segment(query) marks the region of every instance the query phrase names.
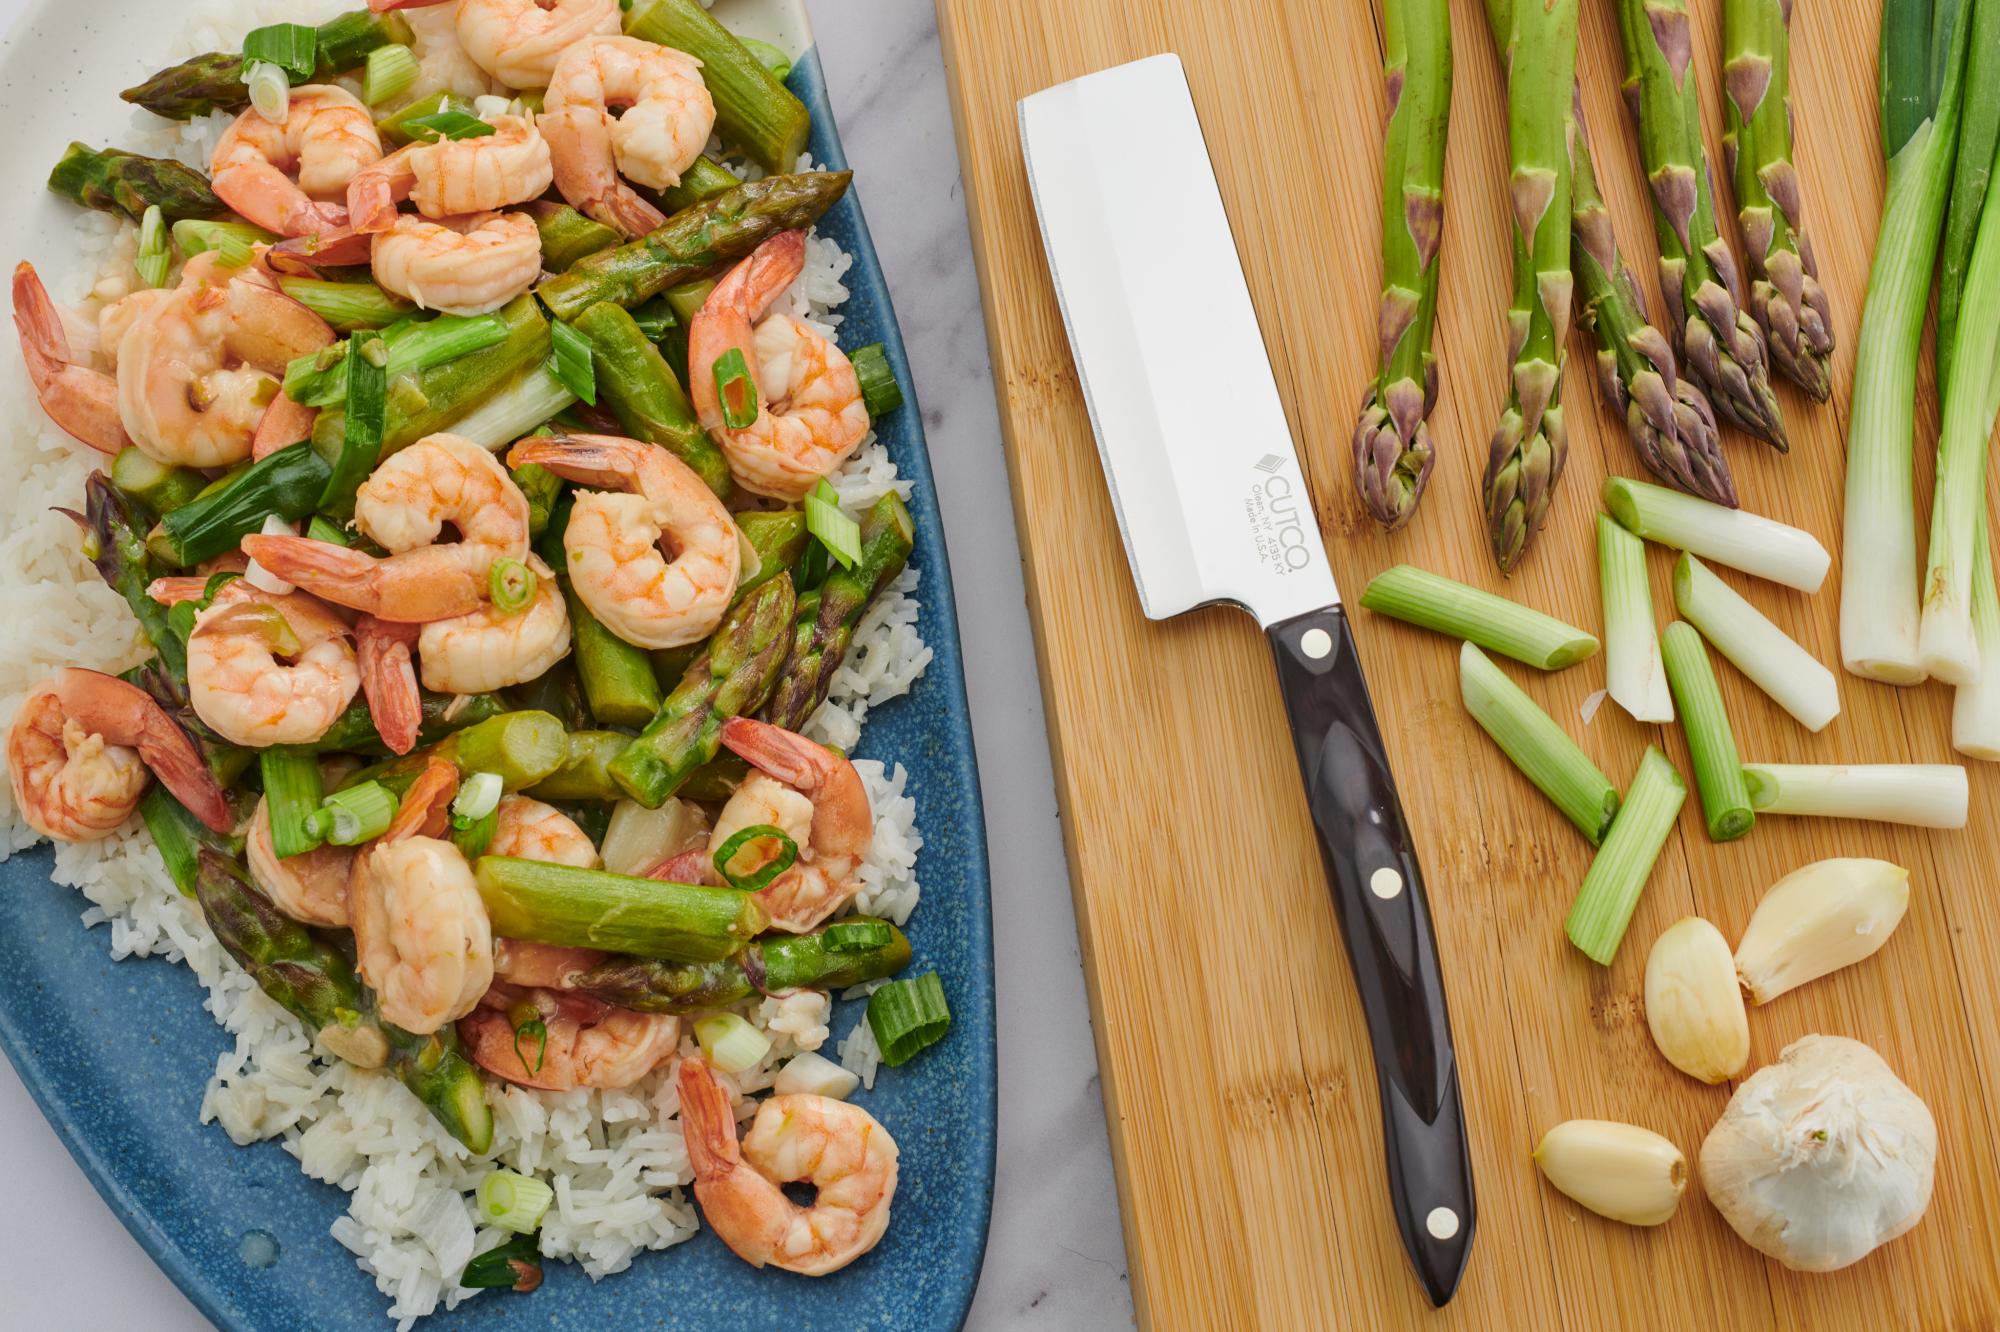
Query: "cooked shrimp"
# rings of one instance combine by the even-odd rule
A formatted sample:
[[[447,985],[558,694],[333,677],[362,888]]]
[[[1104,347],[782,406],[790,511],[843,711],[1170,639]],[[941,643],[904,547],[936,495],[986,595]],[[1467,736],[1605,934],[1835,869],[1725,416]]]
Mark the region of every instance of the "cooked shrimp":
[[[467,615],[423,624],[417,643],[423,684],[434,692],[448,694],[488,693],[537,679],[570,652],[571,634],[566,605],[553,571],[531,552],[525,561],[537,578],[536,589],[527,607],[509,613],[488,602]]]
[[[14,802],[25,820],[38,832],[56,840],[76,842],[98,840],[115,831],[134,812],[152,773],[210,829],[226,833],[234,826],[226,799],[189,736],[146,691],[112,676],[80,668],[67,668],[26,696],[9,729],[6,750]]]
[[[827,1097],[805,1094],[772,1096],[759,1105],[755,1120],[739,1146],[732,1098],[702,1058],[684,1057],[678,1072],[681,1126],[695,1178],[694,1191],[710,1227],[739,1257],[759,1268],[769,1264],[810,1277],[834,1272],[870,1251],[885,1233],[898,1177],[898,1148],[887,1130],[864,1109]],[[810,1207],[792,1202],[781,1186],[801,1180],[813,1184],[818,1192]]]
[[[345,709],[359,688],[360,677],[348,624],[327,607],[303,593],[273,594],[240,579],[227,583],[196,619],[187,654],[190,700],[199,719],[227,740],[249,747],[309,743],[320,738]]]
[[[678,50],[628,36],[598,36],[575,43],[558,60],[547,92],[541,124],[552,151],[557,186],[566,200],[591,217],[630,234],[642,234],[660,225],[664,216],[627,186],[619,175],[656,190],[673,187],[706,146],[716,119],[714,104],[700,74],[700,61]]]
[[[359,972],[378,996],[383,1017],[410,1032],[424,1036],[469,1013],[493,981],[491,926],[470,866],[452,843],[420,834],[379,840],[356,859],[349,900]]]
[[[522,213],[482,213],[436,221],[403,215],[376,238],[372,256],[373,276],[384,289],[415,302],[419,307],[459,315],[478,315],[498,309],[532,287],[541,274],[542,255],[538,229],[533,219]]]
[[[721,447],[738,482],[755,493],[796,502],[852,453],[869,431],[869,417],[853,367],[837,346],[801,320],[782,314],[763,316],[804,269],[804,232],[790,230],[767,241],[721,279],[689,326],[690,391],[701,421]],[[731,350],[742,353],[758,398],[747,405],[756,413],[747,427],[729,428],[713,368]]]
[[[425,218],[444,219],[493,211],[540,197],[552,182],[551,150],[532,118],[500,114],[487,120],[494,133],[465,139],[444,139],[411,143],[356,174],[347,192],[351,224],[358,233],[386,231],[396,218],[395,203],[408,197]]]
[[[409,89],[378,110],[393,112],[441,91],[469,99],[503,92],[503,86],[491,78],[465,51],[457,36],[458,7],[456,1],[404,7],[404,16],[413,34],[411,48],[419,63],[419,76]]]
[[[254,438],[291,360],[320,350],[336,338],[331,326],[311,311],[248,270],[218,285],[194,274],[166,298],[148,302],[118,341],[118,404],[125,431],[139,448],[158,461],[200,468],[227,466],[251,457]]]
[[[575,42],[594,34],[618,34],[622,29],[620,0],[460,0],[457,29],[460,43],[475,62],[510,89],[547,88],[560,55]]]
[[[631,1086],[672,1055],[679,1041],[680,1022],[675,1016],[634,1013],[579,994],[496,983],[477,1007],[458,1027],[470,1058],[494,1075],[523,1086],[562,1091],[578,1087],[619,1088]],[[530,1021],[542,1022],[542,1030],[523,1029]]]
[[[608,489],[577,493],[564,541],[571,585],[595,616],[623,640],[643,648],[668,648],[698,641],[711,633],[726,612],[740,571],[742,550],[739,533],[727,510],[697,474],[661,447],[615,436],[577,435],[560,438],[536,437],[518,443],[509,455],[512,466],[535,462],[572,481]],[[663,551],[668,545],[676,552],[670,561]]]
[[[386,746],[395,754],[406,754],[413,748],[422,722],[421,698],[412,657],[418,637],[417,625],[386,621],[365,613],[357,619],[354,627],[360,683],[378,733]]]
[[[574,989],[580,975],[611,955],[599,950],[563,947],[531,941],[501,938],[495,941],[495,975],[498,980],[525,987],[552,989]]]
[[[847,902],[860,887],[858,871],[873,841],[873,816],[866,790],[852,763],[806,737],[751,718],[735,717],[723,724],[721,743],[759,769],[746,778],[720,812],[708,843],[711,856],[742,828],[763,824],[782,828],[799,848],[796,862],[757,894],[774,927],[796,933],[808,932]]]
[[[461,435],[433,434],[385,459],[357,489],[354,520],[362,532],[393,554],[385,559],[310,538],[254,535],[243,538],[242,548],[266,570],[325,599],[388,620],[420,623],[469,614],[489,596],[490,569],[498,558],[524,559],[528,549],[528,502],[497,458]],[[437,543],[448,523],[460,537],[456,542]]]
[[[595,844],[570,817],[552,806],[526,796],[505,795],[496,809],[496,825],[487,853],[583,868],[595,868],[599,862]],[[579,953],[592,950],[559,949],[554,951]]]
[[[327,84],[292,88],[288,113],[283,123],[273,123],[253,108],[245,111],[218,142],[211,159],[212,189],[236,212],[257,225],[284,236],[299,236],[344,225],[348,217],[340,203],[354,174],[382,158],[381,143],[368,108],[345,89]]]
[[[74,359],[60,314],[32,266],[24,261],[16,266],[13,282],[14,317],[29,375],[39,402],[50,419],[77,440],[109,455],[130,444],[118,412],[118,386],[115,378]],[[124,304],[122,300],[107,308],[107,312]]]
[[[260,798],[246,837],[247,863],[253,882],[282,913],[303,924],[332,928],[346,928],[350,923],[348,900],[355,849],[331,844],[281,859],[276,854],[272,844],[267,802]]]

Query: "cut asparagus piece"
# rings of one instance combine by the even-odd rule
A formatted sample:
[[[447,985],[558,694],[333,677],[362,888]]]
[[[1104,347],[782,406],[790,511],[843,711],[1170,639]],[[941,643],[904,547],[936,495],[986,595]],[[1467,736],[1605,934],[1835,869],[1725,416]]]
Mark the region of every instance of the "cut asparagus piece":
[[[505,790],[512,792],[537,784],[558,770],[568,753],[567,738],[558,719],[544,712],[517,711],[495,715],[454,733],[433,745],[356,772],[343,784],[345,788],[376,780],[400,797],[435,757],[454,763],[463,778],[482,771],[500,776]]]
[[[1789,33],[1790,0],[1727,0],[1724,6],[1724,89],[1728,128],[1723,141],[1726,166],[1732,180],[1749,268],[1748,305],[1765,336],[1773,366],[1817,401],[1825,402],[1831,394],[1829,360],[1834,342],[1826,294],[1819,282],[1811,248],[1801,230],[1801,184],[1792,157]]]
[[[1431,344],[1439,281],[1438,253],[1443,217],[1443,178],[1452,76],[1449,0],[1390,0],[1384,7],[1385,72],[1390,110],[1385,142],[1381,212],[1384,284],[1378,313],[1379,369],[1364,398],[1353,441],[1355,482],[1365,508],[1384,527],[1394,531],[1412,517],[1435,459],[1427,419],[1436,402],[1438,378]]]
[[[902,573],[913,545],[913,521],[902,499],[891,490],[874,504],[860,522],[861,558],[850,568],[835,567],[811,596],[798,601],[792,644],[764,714],[766,719],[785,729],[799,730],[824,701],[866,608]]]
[[[536,221],[543,251],[543,269],[551,274],[564,272],[582,258],[615,247],[621,239],[616,231],[588,217],[569,205],[547,201],[533,201],[524,208]]]
[[[1743,772],[1757,813],[1858,819],[1937,829],[1958,829],[1967,824],[1969,787],[1965,768],[1953,764],[1807,765],[1747,763]]]
[[[1600,843],[1617,810],[1620,800],[1615,786],[1563,730],[1471,642],[1462,643],[1460,658],[1461,698],[1467,710],[1521,772],[1548,797],[1594,846]]]
[[[1663,658],[1690,751],[1695,778],[1710,839],[1719,842],[1742,837],[1754,824],[1754,815],[1736,746],[1716,678],[1698,632],[1686,622],[1670,623],[1662,637]]]
[[[711,15],[699,0],[634,0],[624,20],[626,34],[689,53],[702,63],[702,76],[716,107],[716,131],[726,142],[735,143],[769,172],[793,171],[805,150],[811,119],[805,107],[760,59]]]
[[[1675,568],[1675,595],[1678,612],[1746,676],[1804,726],[1817,733],[1839,713],[1838,685],[1831,673],[1744,598],[1690,555],[1683,554]]]
[[[1569,939],[1580,951],[1601,965],[1610,966],[1639,900],[1686,796],[1685,782],[1659,749],[1648,746],[1622,804],[1575,897],[1564,927]]]
[[[1636,720],[1652,723],[1670,723],[1675,715],[1655,629],[1642,540],[1604,515],[1597,515],[1597,545],[1606,639],[1607,690],[1611,698]]]
[[[484,855],[475,865],[475,876],[496,934],[566,947],[594,948],[634,956],[694,963],[717,962],[734,955],[769,923],[755,895],[742,890],[675,883],[526,859]]]
[[[1598,652],[1597,638],[1551,616],[1481,590],[1409,565],[1396,565],[1371,580],[1361,597],[1361,605],[1373,611],[1449,636],[1469,640],[1478,646],[1543,670],[1559,670]]]
[[[1655,485],[1612,476],[1604,481],[1603,500],[1611,515],[1625,528],[1639,536],[1805,592],[1818,591],[1832,562],[1828,552],[1812,534],[1755,514],[1726,508]]]
[[[827,947],[826,930],[802,935],[771,934],[751,942],[740,953],[715,963],[681,964],[631,957],[614,957],[583,973],[577,988],[605,1002],[643,1012],[688,1014],[722,1007],[761,993],[783,992],[797,988],[836,989],[895,974],[909,964],[910,941],[894,925],[882,922],[889,929],[887,943],[845,952]],[[847,922],[867,922],[868,917],[847,917]]]
[[[654,344],[648,340],[631,314],[615,303],[601,302],[586,309],[575,321],[575,328],[589,340],[602,405],[609,408],[627,436],[661,445],[697,473],[717,496],[727,501],[735,490],[727,459],[702,427],[684,390]]]

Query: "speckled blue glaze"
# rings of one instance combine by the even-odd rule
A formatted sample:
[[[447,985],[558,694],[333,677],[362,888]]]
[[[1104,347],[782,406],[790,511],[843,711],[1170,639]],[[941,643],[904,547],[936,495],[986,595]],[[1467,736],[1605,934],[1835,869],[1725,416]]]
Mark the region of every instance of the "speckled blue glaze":
[[[978,1277],[987,1234],[995,1151],[995,1047],[987,853],[949,574],[919,411],[892,308],[855,192],[819,224],[855,257],[841,340],[851,346],[883,341],[909,401],[878,427],[903,475],[912,480],[923,633],[936,656],[910,695],[871,712],[858,754],[905,764],[925,841],[918,866],[925,896],[911,924],[915,972],[938,971],[954,1016],[949,1037],[857,1098],[889,1127],[901,1147],[902,1175],[889,1234],[874,1252],[840,1273],[817,1280],[748,1268],[708,1233],[662,1254],[640,1254],[629,1271],[594,1284],[571,1264],[550,1264],[548,1282],[531,1297],[489,1293],[421,1325],[432,1332],[460,1329],[934,1329],[961,1325]],[[207,1014],[193,973],[160,960],[110,961],[103,932],[78,925],[83,898],[48,881],[51,853],[45,848],[0,865],[0,889],[9,904],[0,937],[0,1044],[69,1149],[115,1213],[187,1296],[220,1328],[383,1332],[386,1301],[326,1231],[346,1203],[340,1190],[308,1180],[276,1142],[237,1149],[220,1129],[195,1122],[214,1059],[233,1043]],[[789,81],[813,113],[812,155],[830,168],[846,166],[815,53],[805,56]],[[242,1236],[267,1231],[278,1249],[270,1266],[247,1265]],[[863,1017],[861,1003],[837,1005],[835,1039]]]

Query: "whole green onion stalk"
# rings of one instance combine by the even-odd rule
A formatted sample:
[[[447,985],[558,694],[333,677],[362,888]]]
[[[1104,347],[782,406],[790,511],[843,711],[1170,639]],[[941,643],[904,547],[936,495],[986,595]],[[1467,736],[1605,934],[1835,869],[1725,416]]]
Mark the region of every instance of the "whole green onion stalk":
[[[1377,319],[1380,368],[1364,399],[1353,441],[1355,482],[1365,508],[1384,527],[1393,531],[1412,517],[1435,458],[1426,419],[1436,404],[1438,383],[1432,340],[1439,281],[1438,253],[1443,223],[1443,180],[1452,75],[1449,0],[1390,0],[1384,7],[1385,77],[1389,107],[1383,171],[1382,232],[1384,283]]]
[[[1919,656],[1919,616],[1913,449],[1917,364],[1932,275],[1964,104],[2000,99],[2000,85],[1992,81],[1966,98],[1964,76],[1971,0],[1886,4],[1880,31],[1879,94],[1882,144],[1887,163],[1886,193],[1859,336],[1848,439],[1843,548],[1851,554],[1842,571],[1841,644],[1843,663],[1850,673],[1892,684],[1916,684],[1926,677]]]

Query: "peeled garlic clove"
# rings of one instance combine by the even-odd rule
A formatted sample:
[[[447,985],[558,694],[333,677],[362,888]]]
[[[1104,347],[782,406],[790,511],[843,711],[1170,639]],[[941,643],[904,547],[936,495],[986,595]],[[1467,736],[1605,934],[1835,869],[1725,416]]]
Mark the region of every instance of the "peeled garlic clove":
[[[1556,1188],[1596,1213],[1621,1222],[1643,1226],[1660,1225],[1674,1214],[1688,1179],[1684,1155],[1671,1141],[1649,1130],[1614,1121],[1576,1119],[1559,1124],[1547,1132],[1533,1154],[1537,1165]]]
[[[1907,910],[1909,871],[1887,861],[1846,858],[1819,861],[1787,875],[1764,894],[1735,952],[1735,971],[1754,1003],[1763,1004],[1793,988],[1869,956],[1882,947]]]
[[[1739,1073],[1748,1061],[1749,1045],[1747,1018],[1735,967],[1727,942],[1716,927],[1700,917],[1686,917],[1661,934],[1649,953],[1645,975],[1645,1013],[1655,1044],[1672,1065],[1691,1076],[1710,1084],[1724,1082]]]

